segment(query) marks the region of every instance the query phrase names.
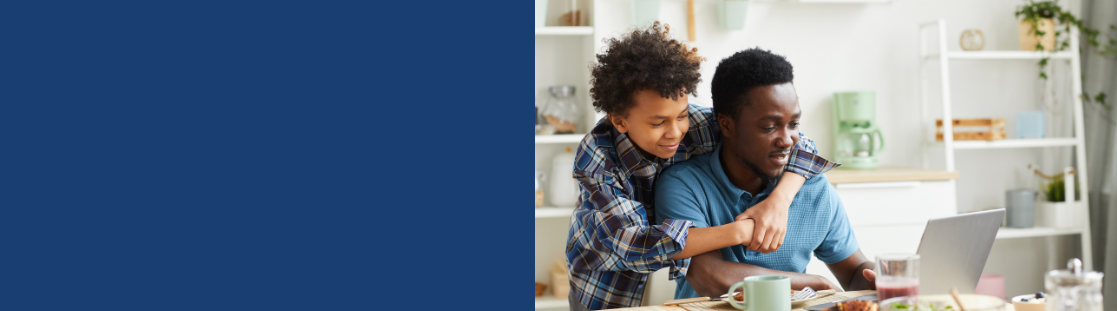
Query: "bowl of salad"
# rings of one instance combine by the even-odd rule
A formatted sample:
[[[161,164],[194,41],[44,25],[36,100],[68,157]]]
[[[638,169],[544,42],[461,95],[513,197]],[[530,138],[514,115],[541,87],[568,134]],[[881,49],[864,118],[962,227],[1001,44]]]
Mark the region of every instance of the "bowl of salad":
[[[897,297],[885,300],[879,303],[880,311],[961,311],[957,303],[951,295],[921,295],[913,296]],[[1001,311],[1006,310],[1006,302],[1001,298],[987,295],[969,294],[961,294],[959,297],[966,311]]]

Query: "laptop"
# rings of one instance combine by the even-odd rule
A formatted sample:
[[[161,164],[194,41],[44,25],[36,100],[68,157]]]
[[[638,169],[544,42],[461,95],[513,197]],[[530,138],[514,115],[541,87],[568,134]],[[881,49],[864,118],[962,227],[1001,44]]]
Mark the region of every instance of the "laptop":
[[[976,287],[1005,214],[1005,208],[931,219],[928,221],[917,252],[920,256],[920,283],[919,294],[947,294],[952,287],[957,289],[960,293],[973,293]],[[872,294],[809,307],[805,309],[813,311],[826,309],[838,302],[849,300],[864,300],[877,301],[877,294]]]
[[[932,219],[928,221],[917,252],[920,256],[920,294],[947,294],[953,286],[961,293],[974,293],[980,277],[1005,214],[1004,208]]]

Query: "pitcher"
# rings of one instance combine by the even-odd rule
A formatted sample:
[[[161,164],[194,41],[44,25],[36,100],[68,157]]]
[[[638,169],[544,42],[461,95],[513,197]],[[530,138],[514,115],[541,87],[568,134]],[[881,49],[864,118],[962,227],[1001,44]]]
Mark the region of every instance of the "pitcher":
[[[1051,270],[1045,277],[1045,287],[1048,294],[1046,300],[1047,310],[1064,311],[1103,311],[1103,304],[1102,285],[1103,273],[1094,271],[1082,271],[1082,265],[1081,260],[1074,258],[1068,261],[1068,270]]]

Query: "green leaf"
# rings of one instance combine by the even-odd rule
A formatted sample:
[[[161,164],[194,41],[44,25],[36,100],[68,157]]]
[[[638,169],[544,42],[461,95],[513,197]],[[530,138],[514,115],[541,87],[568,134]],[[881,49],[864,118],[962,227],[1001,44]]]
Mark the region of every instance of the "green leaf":
[[[1049,58],[1044,57],[1046,58],[1041,59],[1039,63],[1039,65],[1041,68],[1047,65],[1049,60]]]
[[[1104,104],[1107,96],[1106,95],[1104,92],[1099,92],[1099,93],[1095,98],[1096,101],[1100,103]]]
[[[1045,72],[1040,72],[1039,76],[1040,76],[1041,79],[1047,80],[1048,78],[1048,77]]]

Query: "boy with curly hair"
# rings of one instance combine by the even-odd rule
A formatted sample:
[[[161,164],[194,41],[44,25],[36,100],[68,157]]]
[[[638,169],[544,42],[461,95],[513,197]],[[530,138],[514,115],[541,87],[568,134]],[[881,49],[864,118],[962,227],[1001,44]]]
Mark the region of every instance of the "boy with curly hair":
[[[592,70],[591,93],[595,109],[607,114],[580,143],[573,172],[579,185],[580,197],[572,218],[566,253],[571,275],[570,301],[572,310],[594,310],[640,306],[649,273],[666,267],[671,269],[671,280],[685,276],[691,257],[735,245],[747,245],[749,250],[770,254],[782,245],[791,201],[807,179],[823,173],[838,165],[819,157],[812,141],[801,133],[793,151],[770,159],[785,166],[781,181],[766,199],[737,216],[736,221],[716,227],[698,228],[690,221],[666,219],[660,224],[651,224],[656,218],[654,196],[655,182],[660,173],[675,164],[716,149],[720,135],[717,122],[711,109],[689,104],[687,95],[697,95],[700,63],[705,60],[692,49],[668,36],[669,26],[656,22],[650,27],[607,40],[607,52],[598,55]]]

